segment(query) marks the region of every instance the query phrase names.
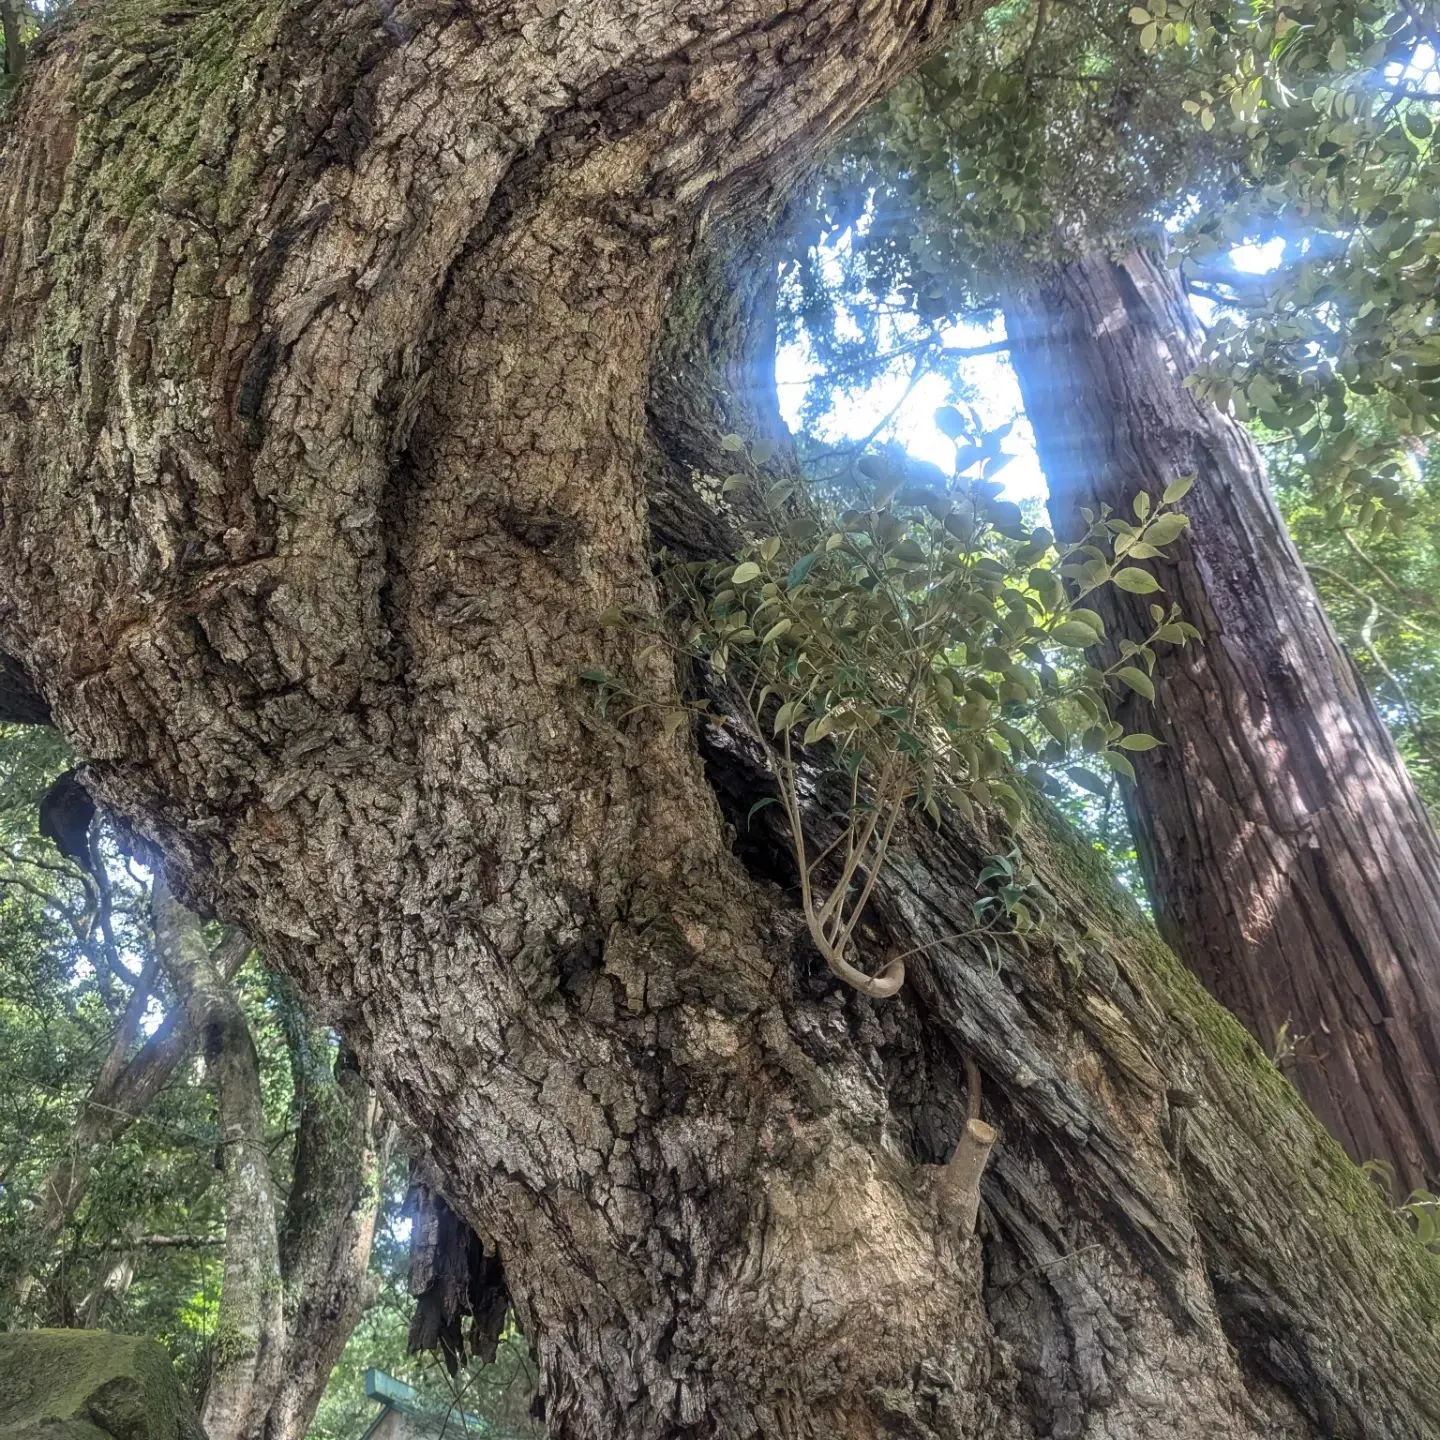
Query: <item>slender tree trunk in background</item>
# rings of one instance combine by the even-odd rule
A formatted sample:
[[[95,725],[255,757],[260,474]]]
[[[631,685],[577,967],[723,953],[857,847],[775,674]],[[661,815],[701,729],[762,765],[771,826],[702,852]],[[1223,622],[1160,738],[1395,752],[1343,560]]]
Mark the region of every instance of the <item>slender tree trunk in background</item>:
[[[5,60],[4,73],[12,80],[18,79],[24,69],[26,56],[22,35],[19,0],[0,0],[0,38],[4,38]]]
[[[96,1156],[135,1123],[203,1037],[220,1115],[226,1197],[224,1272],[206,1409],[210,1434],[258,1440],[303,1440],[338,1356],[375,1293],[369,1267],[389,1142],[378,1136],[376,1100],[344,1051],[333,1065],[329,1037],[306,1021],[298,1003],[287,1039],[295,1062],[298,1115],[292,1179],[282,1223],[277,1226],[254,1042],[231,981],[253,947],[236,931],[209,950],[198,918],[170,898],[162,880],[157,882],[154,909],[156,955],[182,999],[145,1043],[131,1054],[139,1017],[153,991],[154,967],[143,977],[78,1118],[69,1148],[45,1179],[25,1253],[29,1260],[12,1285],[17,1314],[86,1193]],[[81,1324],[93,1324],[103,1302],[133,1279],[133,1259],[121,1241],[113,1273],[94,1288],[81,1310]]]
[[[230,977],[207,951],[197,918],[173,900],[163,879],[156,878],[154,903],[157,947],[183,999],[190,1032],[203,1037],[208,1071],[215,1087],[226,1198],[226,1224],[221,1294],[201,1412],[209,1440],[302,1440],[315,1413],[330,1371],[373,1294],[368,1274],[385,1156],[375,1137],[376,1111],[373,1095],[348,1060],[332,1069],[325,1037],[311,1029],[296,1006],[291,1042],[300,1108],[291,1186],[281,1224],[270,1176],[258,1059],[252,1035]]]
[[[1299,1047],[1287,1074],[1352,1157],[1388,1161],[1403,1187],[1440,1187],[1440,844],[1384,726],[1343,652],[1267,489],[1260,457],[1245,428],[1194,398],[1182,383],[1196,363],[1199,329],[1176,272],[1151,253],[1133,252],[1116,261],[1097,254],[1053,272],[1006,307],[1013,360],[1051,492],[1051,509],[1059,534],[1075,533],[1079,507],[1106,504],[1128,519],[1136,492],[1157,492],[1180,473],[1200,477],[1184,504],[1192,524],[1175,563],[1154,562],[1164,596],[1111,595],[1099,603],[1114,640],[1150,633],[1149,603],[1176,600],[1205,637],[1203,646],[1161,650],[1155,710],[1131,696],[1121,709],[1128,728],[1150,729],[1166,746],[1135,757],[1139,784],[1127,800],[1139,855],[1162,933],[1217,997],[1270,1049],[1283,1025]]]
[[[214,1089],[219,1132],[219,1162],[225,1185],[225,1238],[222,1285],[200,1415],[209,1440],[250,1440],[279,1385],[286,1344],[280,1273],[276,1202],[270,1174],[258,1056],[238,995],[214,966],[197,920],[172,897],[163,876],[156,876],[152,901],[158,953],[174,981],[193,1031],[202,1038],[207,1075]]]
[[[22,1307],[33,1287],[35,1271],[45,1260],[86,1195],[96,1155],[124,1134],[168,1083],[178,1064],[192,1049],[197,1038],[182,1005],[175,1007],[137,1050],[129,1054],[143,1005],[151,993],[148,984],[122,1021],[101,1070],[79,1113],[66,1153],[46,1174],[25,1249],[27,1260],[12,1285],[16,1308]],[[243,936],[231,936],[217,951],[212,961],[224,979],[231,977],[250,949]]]
[[[184,893],[235,918],[339,1028],[504,1275],[541,1360],[550,1433],[568,1440],[716,1437],[1110,1437],[1415,1436],[1440,1426],[1440,1276],[1273,1071],[1116,897],[1087,854],[1038,810],[1025,842],[1068,927],[1090,938],[1075,974],[1042,947],[1006,946],[998,969],[969,945],[935,943],[965,929],[983,855],[1005,836],[910,827],[879,888],[865,953],[924,945],[906,991],[879,1007],[835,986],[805,943],[772,810],[731,850],[762,777],[758,751],[728,732],[671,735],[643,714],[622,736],[597,722],[575,672],[598,665],[661,697],[676,678],[595,617],[613,603],[654,604],[646,497],[696,554],[727,541],[717,487],[701,469],[706,406],[653,392],[646,464],[646,377],[665,305],[704,231],[717,256],[680,289],[656,370],[707,359],[714,285],[763,280],[767,261],[718,242],[726,211],[768,204],[834,129],[938,40],[962,6],[847,0],[369,7],[275,3],[198,6],[157,27],[143,5],[90,5],[37,57],[0,166],[0,506],[0,646],[23,662],[105,798],[156,839]],[[977,1058],[1000,1141],[985,1184],[984,1248],[937,1217],[933,1182],[965,1119],[961,1054]]]
[[[381,1126],[374,1097],[343,1048],[332,1063],[328,1038],[307,1026],[299,1051],[303,1058],[304,1076],[293,1180],[280,1239],[280,1264],[285,1298],[287,1351],[279,1385],[259,1434],[266,1440],[303,1440],[318,1407],[331,1371],[355,1326],[376,1295],[369,1267],[388,1156],[388,1126]]]

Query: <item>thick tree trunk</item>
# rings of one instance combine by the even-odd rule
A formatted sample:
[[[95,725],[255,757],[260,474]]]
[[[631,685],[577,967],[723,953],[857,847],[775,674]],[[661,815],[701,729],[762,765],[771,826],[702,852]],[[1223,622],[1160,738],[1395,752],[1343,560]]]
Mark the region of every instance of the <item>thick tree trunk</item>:
[[[154,835],[185,892],[241,920],[338,1024],[504,1272],[542,1363],[551,1432],[559,1437],[810,1436],[1414,1436],[1440,1425],[1437,1272],[1242,1035],[1118,904],[1085,856],[1038,815],[1028,845],[1088,957],[1072,977],[1043,949],[1008,948],[1002,969],[938,939],[966,928],[984,836],[956,846],[917,828],[886,876],[866,947],[930,945],[906,993],[882,1007],[838,991],[803,941],[767,810],[735,859],[730,840],[763,776],[742,738],[670,735],[644,717],[622,735],[595,721],[574,672],[601,665],[660,695],[676,681],[594,617],[607,605],[653,601],[642,458],[647,364],[668,290],[700,227],[778,180],[938,36],[958,7],[887,0],[357,7],[323,3],[196,7],[157,26],[148,7],[95,5],[36,59],[0,177],[7,243],[0,265],[0,644],[22,659],[108,800]],[[960,1052],[978,1058],[1001,1139],[986,1182],[985,1250],[936,1214],[932,1180],[964,1121]],[[716,540],[717,488],[695,472],[701,406],[674,421],[661,393],[651,412],[669,529]],[[703,355],[704,292],[684,295],[667,355]]]
[[[1200,477],[1184,504],[1192,524],[1174,563],[1155,562],[1165,596],[1114,596],[1102,604],[1112,639],[1144,640],[1154,599],[1178,600],[1205,644],[1161,652],[1156,709],[1132,697],[1123,707],[1128,726],[1152,730],[1166,746],[1136,757],[1138,787],[1126,801],[1161,933],[1272,1054],[1281,1030],[1297,1046],[1286,1073],[1354,1159],[1388,1161],[1402,1187],[1440,1187],[1440,844],[1387,733],[1340,645],[1266,487],[1261,458],[1244,428],[1195,398],[1182,384],[1196,363],[1199,331],[1176,272],[1151,253],[1133,252],[1116,261],[1098,254],[1057,270],[1006,306],[1013,360],[1051,491],[1051,510],[1060,533],[1074,533],[1080,507],[1107,504],[1127,518],[1136,492],[1155,494],[1180,473]]]

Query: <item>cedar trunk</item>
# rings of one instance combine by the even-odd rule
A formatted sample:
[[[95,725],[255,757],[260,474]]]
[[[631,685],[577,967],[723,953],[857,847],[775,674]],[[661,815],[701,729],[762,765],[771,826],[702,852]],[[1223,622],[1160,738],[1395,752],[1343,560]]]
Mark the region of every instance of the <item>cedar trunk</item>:
[[[93,4],[38,54],[0,172],[0,647],[19,657],[107,799],[156,839],[184,893],[239,920],[338,1025],[504,1274],[540,1358],[550,1433],[568,1440],[669,1437],[1412,1436],[1440,1426],[1437,1272],[1255,1049],[1126,909],[1088,856],[1037,808],[1025,842],[1085,957],[1070,971],[1045,947],[1007,946],[1000,968],[959,943],[983,856],[1004,834],[910,832],[877,893],[867,954],[928,945],[902,995],[880,1006],[838,988],[803,939],[772,807],[744,826],[764,779],[757,749],[726,729],[671,735],[644,713],[618,731],[597,721],[575,672],[597,666],[663,698],[678,678],[595,618],[607,605],[654,603],[649,525],[698,554],[726,545],[729,521],[702,458],[759,396],[742,341],[774,275],[747,225],[830,133],[937,41],[960,7],[906,0],[352,6],[271,2],[250,7]],[[981,1244],[936,1212],[934,1176],[961,1131],[965,1054],[978,1061],[999,1143],[985,1183]],[[816,827],[829,782],[815,764]]]
[[[1339,643],[1267,488],[1260,455],[1244,427],[1193,396],[1183,383],[1197,363],[1200,331],[1175,269],[1139,250],[1115,260],[1099,253],[1054,271],[1006,306],[1014,364],[1050,487],[1052,516],[1061,535],[1081,527],[1080,508],[1107,505],[1129,519],[1133,497],[1189,472],[1199,480],[1183,504],[1192,521],[1173,562],[1155,562],[1164,596],[1109,595],[1101,602],[1113,641],[1146,638],[1153,600],[1176,600],[1204,636],[1204,645],[1161,651],[1155,709],[1131,695],[1120,709],[1128,728],[1149,729],[1166,746],[1135,757],[1139,784],[1126,798],[1139,856],[1163,936],[1272,1055],[1283,1034],[1294,1047],[1286,1073],[1354,1159],[1388,1162],[1404,1194],[1417,1185],[1440,1190],[1440,843],[1382,721]]]

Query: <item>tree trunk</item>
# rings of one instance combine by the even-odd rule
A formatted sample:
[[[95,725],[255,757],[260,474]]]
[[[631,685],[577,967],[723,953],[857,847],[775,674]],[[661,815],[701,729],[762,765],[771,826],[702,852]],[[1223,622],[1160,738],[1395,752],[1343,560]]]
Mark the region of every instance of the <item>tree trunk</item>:
[[[112,1041],[111,1048],[75,1122],[68,1150],[46,1175],[36,1207],[36,1216],[25,1247],[26,1259],[13,1283],[16,1306],[22,1306],[33,1285],[35,1267],[44,1261],[87,1192],[95,1155],[123,1135],[168,1083],[177,1065],[190,1053],[197,1037],[182,1006],[176,1006],[133,1054],[129,1053],[151,989],[148,979],[140,984]],[[251,948],[242,937],[233,937],[211,961],[227,980]]]
[[[343,1048],[332,1062],[328,1038],[307,1025],[299,1049],[304,1071],[292,1186],[287,1201],[279,1253],[285,1300],[287,1348],[279,1385],[259,1434],[266,1440],[304,1440],[332,1370],[360,1318],[376,1296],[369,1266],[388,1156],[387,1125],[381,1125],[374,1097]]]
[[[648,361],[667,295],[699,232],[745,200],[769,203],[816,146],[938,38],[960,7],[930,3],[626,3],[359,7],[322,3],[196,6],[158,27],[142,6],[92,5],[36,56],[0,174],[8,246],[0,260],[0,646],[22,660],[106,798],[155,838],[185,893],[240,920],[336,1023],[503,1270],[541,1361],[550,1432],[558,1437],[803,1436],[1412,1436],[1440,1426],[1437,1272],[1254,1049],[1121,906],[1085,855],[1038,814],[1027,844],[1068,925],[1091,937],[1082,974],[1012,945],[998,971],[972,948],[934,943],[965,928],[986,835],[946,842],[916,826],[880,888],[866,952],[928,944],[907,991],[883,1007],[837,990],[804,941],[768,810],[733,855],[730,841],[762,779],[757,752],[726,732],[670,735],[644,715],[622,734],[596,721],[574,674],[598,665],[662,696],[677,679],[595,618],[607,605],[653,602],[642,451]],[[960,1053],[978,1058],[1001,1139],[986,1180],[985,1249],[936,1216],[932,1180],[964,1123]],[[703,407],[668,425],[663,393],[651,412],[671,527],[718,509],[717,488],[669,446]],[[670,337],[692,335],[712,296],[683,291]]]
[[[13,82],[19,79],[24,69],[26,56],[22,33],[21,13],[19,0],[0,0],[0,39],[3,39],[5,54],[4,74]]]
[[[213,963],[196,920],[171,895],[163,876],[156,876],[152,896],[157,952],[176,985],[191,1028],[202,1039],[207,1074],[214,1089],[219,1133],[217,1164],[223,1173],[225,1190],[225,1236],[222,1288],[201,1403],[201,1418],[209,1440],[245,1440],[260,1433],[258,1422],[279,1386],[286,1344],[280,1273],[276,1200],[270,1174],[258,1054],[238,996]]]
[[[328,1042],[299,1015],[291,1036],[299,1111],[292,1180],[281,1227],[270,1169],[258,1059],[252,1034],[228,973],[206,949],[197,919],[172,899],[162,878],[156,878],[154,898],[156,944],[183,1000],[190,1033],[203,1036],[207,1069],[215,1088],[226,1196],[226,1221],[222,1287],[200,1413],[210,1440],[303,1440],[332,1369],[373,1293],[368,1273],[385,1158],[376,1142],[374,1097],[349,1062],[331,1069]]]
[[[1081,507],[1107,505],[1127,518],[1136,492],[1157,493],[1180,473],[1200,477],[1183,504],[1192,522],[1174,563],[1155,562],[1165,596],[1114,595],[1102,603],[1112,642],[1151,633],[1150,602],[1177,600],[1205,640],[1180,651],[1161,646],[1155,710],[1133,697],[1121,708],[1128,728],[1150,729],[1166,746],[1135,757],[1139,784],[1126,802],[1161,932],[1210,989],[1273,1054],[1282,1034],[1296,1047],[1286,1072],[1352,1158],[1388,1161],[1402,1187],[1440,1188],[1440,844],[1381,720],[1342,650],[1267,489],[1259,453],[1243,427],[1192,396],[1183,383],[1196,364],[1199,331],[1176,272],[1151,253],[1133,252],[1114,262],[1099,253],[1060,269],[1015,297],[1005,311],[1016,372],[1051,489],[1051,510],[1059,533],[1074,533]]]

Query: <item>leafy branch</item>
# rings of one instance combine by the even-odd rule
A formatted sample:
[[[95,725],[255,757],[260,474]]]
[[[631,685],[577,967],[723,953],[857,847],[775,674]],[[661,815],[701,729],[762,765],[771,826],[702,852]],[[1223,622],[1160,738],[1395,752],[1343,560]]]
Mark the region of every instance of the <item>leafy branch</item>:
[[[1101,616],[1080,603],[1107,584],[1142,596],[1161,590],[1152,573],[1133,562],[1158,557],[1184,530],[1187,518],[1174,509],[1193,477],[1178,478],[1157,498],[1136,496],[1132,521],[1103,508],[1076,542],[1062,545],[1046,529],[1028,525],[991,476],[1003,462],[1000,432],[971,435],[959,411],[943,406],[936,419],[957,447],[953,477],[895,456],[864,456],[856,467],[869,494],[837,514],[819,509],[789,481],[759,497],[767,530],[735,561],[670,566],[672,612],[661,620],[610,611],[601,620],[648,630],[704,664],[746,717],[764,749],[789,829],[808,932],[834,975],[876,999],[895,994],[905,979],[904,956],[892,954],[880,974],[869,974],[854,961],[855,938],[905,812],[916,811],[940,826],[943,804],[973,821],[979,807],[998,807],[1013,824],[1023,816],[1025,787],[1057,788],[1054,770],[1078,753],[1133,781],[1130,753],[1159,745],[1151,735],[1126,734],[1111,716],[1111,698],[1126,689],[1153,700],[1155,645],[1199,638],[1173,607],[1152,606],[1153,630],[1143,643],[1122,642],[1117,660],[1101,669],[1083,658],[1105,635]],[[796,750],[832,744],[849,779],[849,799],[836,837],[818,851],[807,834],[805,787]],[[624,689],[603,672],[585,672],[608,695]],[[690,711],[663,707],[667,729],[678,729]],[[977,915],[986,930],[1000,917]],[[633,696],[628,715],[647,704]],[[735,475],[731,487],[755,483]]]

